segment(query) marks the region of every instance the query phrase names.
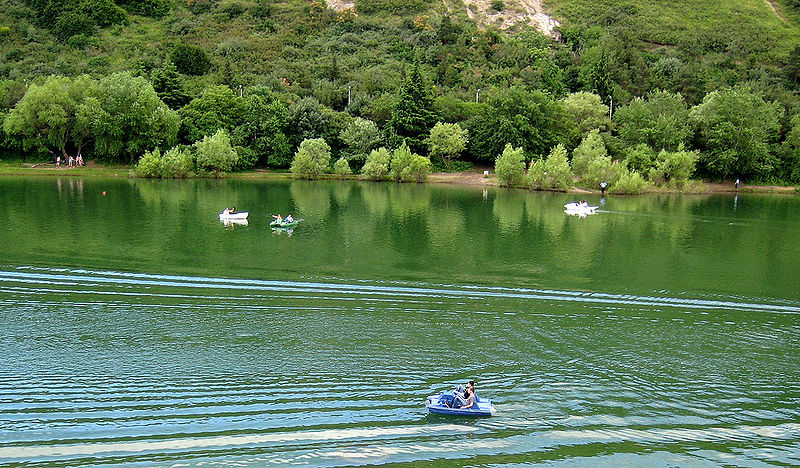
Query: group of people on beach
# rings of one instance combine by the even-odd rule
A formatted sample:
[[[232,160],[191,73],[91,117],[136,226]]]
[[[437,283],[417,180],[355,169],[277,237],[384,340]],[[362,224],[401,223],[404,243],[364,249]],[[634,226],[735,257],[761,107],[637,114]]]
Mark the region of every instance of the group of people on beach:
[[[80,153],[75,157],[69,155],[66,160],[67,166],[71,168],[74,167],[85,166],[85,163]],[[61,167],[62,163],[62,157],[58,154],[55,158],[56,167]]]

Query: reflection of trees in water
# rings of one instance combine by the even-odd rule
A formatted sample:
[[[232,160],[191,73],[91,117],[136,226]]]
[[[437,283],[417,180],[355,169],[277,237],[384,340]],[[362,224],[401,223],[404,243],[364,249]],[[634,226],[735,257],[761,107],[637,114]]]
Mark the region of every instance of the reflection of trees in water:
[[[133,185],[140,199],[151,209],[157,212],[162,213],[176,208],[182,205],[190,202],[196,205],[197,190],[196,185],[196,181],[176,181],[156,179],[133,179]]]
[[[322,219],[328,214],[331,206],[331,187],[328,183],[316,181],[292,181],[290,185],[290,193],[298,212],[293,215],[296,217]]]
[[[522,222],[524,214],[524,203],[523,199],[520,195],[521,192],[511,189],[500,189],[496,193],[493,205],[493,213],[501,229],[506,231],[511,230],[518,230]]]
[[[389,197],[392,214],[403,218],[412,216],[425,214],[429,209],[431,201],[431,196],[429,187],[421,184],[384,184],[388,186]]]
[[[527,192],[525,196],[525,209],[529,225],[539,229],[544,229],[547,234],[552,238],[558,238],[561,234],[565,225],[568,221],[563,211],[561,200],[557,199],[554,200],[545,198],[536,193]]]
[[[362,198],[367,209],[372,217],[383,217],[387,212],[389,208],[389,204],[388,183],[378,182],[366,182],[361,185],[361,192]]]
[[[381,182],[368,182],[361,185],[361,192],[364,203],[373,217],[384,217],[389,209],[394,217],[402,218],[417,215],[424,215],[429,209],[431,202],[430,188],[420,184],[400,184]]]
[[[436,249],[444,247],[453,247],[458,245],[460,240],[458,237],[464,230],[466,222],[464,215],[460,208],[453,206],[447,208],[433,207],[428,211],[427,222],[427,228],[432,248]]]
[[[333,196],[336,202],[340,206],[346,206],[353,186],[352,182],[344,182],[340,182],[334,183],[332,191]]]

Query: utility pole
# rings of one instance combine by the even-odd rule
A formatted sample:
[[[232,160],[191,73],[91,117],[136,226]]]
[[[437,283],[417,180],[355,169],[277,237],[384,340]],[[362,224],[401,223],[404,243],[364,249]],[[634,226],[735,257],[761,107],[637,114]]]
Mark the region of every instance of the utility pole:
[[[476,91],[476,101],[474,102],[478,103],[479,101],[479,94],[481,90],[481,88],[478,88]]]
[[[241,84],[239,85],[240,97],[242,97],[243,93],[243,88]]]
[[[348,85],[348,102],[347,100],[348,107],[351,103],[351,85]]]

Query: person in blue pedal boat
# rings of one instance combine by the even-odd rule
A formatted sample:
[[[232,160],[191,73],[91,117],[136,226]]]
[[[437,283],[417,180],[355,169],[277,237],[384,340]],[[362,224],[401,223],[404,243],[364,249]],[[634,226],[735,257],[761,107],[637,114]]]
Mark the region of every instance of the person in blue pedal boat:
[[[458,409],[469,409],[474,407],[476,402],[476,397],[474,385],[474,381],[470,380],[468,384],[468,387],[465,393],[465,398],[466,396],[465,403]]]

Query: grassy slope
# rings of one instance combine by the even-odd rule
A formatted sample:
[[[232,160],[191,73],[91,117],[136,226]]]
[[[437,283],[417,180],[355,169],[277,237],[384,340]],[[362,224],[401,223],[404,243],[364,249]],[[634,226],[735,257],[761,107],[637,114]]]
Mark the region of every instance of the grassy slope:
[[[650,43],[691,47],[693,42],[707,44],[712,41],[719,41],[734,48],[730,50],[756,53],[764,62],[772,62],[784,57],[800,41],[800,30],[797,14],[785,3],[774,3],[787,22],[782,21],[772,10],[765,0],[685,0],[678,2],[668,0],[545,0],[545,8],[566,25],[582,24],[607,26],[616,18],[620,18],[630,26],[637,38]]]

